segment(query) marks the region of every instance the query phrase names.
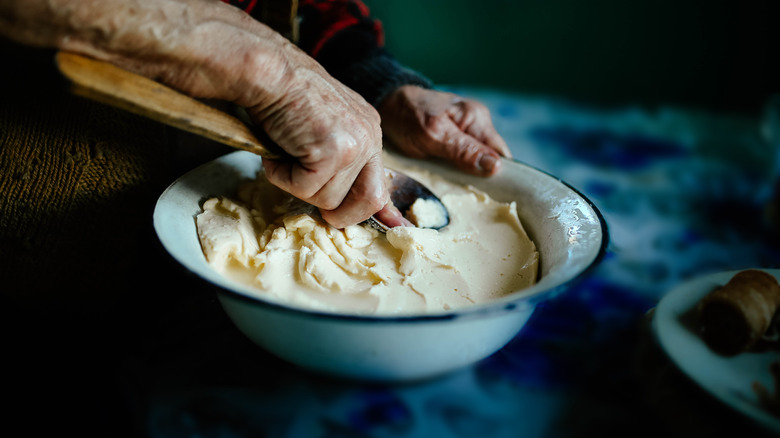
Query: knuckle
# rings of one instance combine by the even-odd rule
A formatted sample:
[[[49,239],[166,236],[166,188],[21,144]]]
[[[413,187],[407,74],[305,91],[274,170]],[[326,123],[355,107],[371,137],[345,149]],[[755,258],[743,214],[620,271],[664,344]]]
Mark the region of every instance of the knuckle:
[[[360,147],[353,146],[343,150],[342,154],[339,158],[339,168],[335,170],[338,172],[345,172],[351,175],[357,173],[364,163],[364,160],[360,159],[362,155]]]
[[[487,112],[488,110],[487,106],[486,106],[480,102],[472,100],[464,101],[465,105],[465,109],[466,108],[470,111],[476,112],[479,113]]]
[[[437,133],[441,132],[445,130],[448,122],[447,117],[444,115],[438,114],[440,115],[430,115],[425,118],[424,123],[425,128],[427,132],[432,133]]]
[[[465,139],[461,139],[455,144],[456,157],[459,161],[471,163],[476,161],[479,156],[481,151],[481,147],[477,144],[473,142],[469,141]]]
[[[380,210],[384,207],[386,203],[386,199],[378,194],[375,193],[367,197],[366,202],[366,207],[370,210],[372,214]]]
[[[354,184],[350,191],[350,194],[353,199],[357,199],[365,210],[370,210],[374,213],[384,207],[386,200],[381,191],[363,184]]]
[[[378,126],[381,122],[381,118],[379,113],[376,108],[370,105],[366,104],[366,112],[365,110],[367,120],[374,126]]]
[[[317,203],[315,199],[318,190],[310,184],[296,184],[289,190],[290,194],[299,199],[308,203],[316,205]]]
[[[296,193],[291,193],[301,199],[306,201],[313,200],[316,196],[320,188],[313,185],[309,183],[300,184],[294,188]]]
[[[331,199],[326,199],[328,200],[323,200],[323,202],[317,207],[327,210],[334,210],[338,208],[341,204],[341,200]]]
[[[482,104],[478,104],[478,107],[475,108],[474,111],[475,114],[478,119],[489,120],[490,120],[491,116],[490,115],[490,111],[488,107]]]
[[[462,106],[463,116],[461,122],[464,124],[470,124],[482,120],[490,120],[490,113],[488,107],[479,102],[470,100],[463,102]]]

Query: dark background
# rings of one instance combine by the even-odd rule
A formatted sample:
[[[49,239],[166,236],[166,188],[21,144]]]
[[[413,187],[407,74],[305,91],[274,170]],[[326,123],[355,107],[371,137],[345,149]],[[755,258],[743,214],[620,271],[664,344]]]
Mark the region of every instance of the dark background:
[[[777,91],[778,35],[768,1],[618,0],[470,0],[365,0],[373,16],[383,22],[386,33],[386,46],[400,61],[442,85],[451,84],[492,87],[528,94],[554,96],[601,105],[675,105],[733,112],[757,113],[769,93]]]

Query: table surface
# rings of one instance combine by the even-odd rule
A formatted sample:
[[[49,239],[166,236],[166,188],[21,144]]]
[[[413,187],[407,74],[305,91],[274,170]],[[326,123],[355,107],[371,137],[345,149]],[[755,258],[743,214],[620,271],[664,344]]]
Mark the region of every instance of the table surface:
[[[430,381],[399,385],[361,383],[314,375],[286,363],[250,343],[230,324],[211,291],[192,295],[159,323],[154,339],[122,361],[121,370],[111,377],[124,390],[123,403],[130,406],[139,425],[149,437],[519,437],[586,436],[610,432],[640,436],[718,437],[738,431],[757,437],[768,432],[715,399],[683,374],[668,359],[648,329],[653,309],[663,296],[681,282],[714,272],[755,267],[780,268],[780,246],[767,227],[764,210],[772,189],[778,152],[760,138],[757,119],[674,108],[598,108],[560,100],[451,86],[448,90],[479,99],[489,107],[498,131],[504,136],[515,158],[557,176],[581,191],[604,215],[611,238],[605,258],[591,275],[564,294],[541,304],[521,332],[504,349],[474,365]]]
[[[603,212],[611,240],[605,259],[588,278],[563,295],[540,305],[525,328],[501,351],[475,365],[434,380],[404,385],[371,384],[333,379],[304,372],[249,344],[228,322],[211,296],[193,301],[164,343],[169,349],[144,369],[154,380],[147,388],[146,425],[151,436],[296,436],[505,437],[579,436],[608,431],[630,433],[640,436],[720,436],[736,431],[767,432],[709,395],[675,368],[659,347],[648,328],[655,304],[675,285],[701,275],[726,270],[780,266],[780,252],[763,219],[773,180],[777,153],[762,140],[757,119],[674,108],[595,108],[570,102],[460,87],[446,89],[480,100],[490,108],[496,127],[509,144],[515,158],[559,177],[585,194]],[[187,325],[200,318],[209,324]]]

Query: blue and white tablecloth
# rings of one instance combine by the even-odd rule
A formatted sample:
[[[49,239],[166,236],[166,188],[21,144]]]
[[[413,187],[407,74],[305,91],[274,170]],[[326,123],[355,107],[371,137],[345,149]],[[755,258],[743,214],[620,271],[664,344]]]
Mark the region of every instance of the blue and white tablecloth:
[[[720,436],[751,424],[709,397],[672,368],[647,332],[648,313],[667,291],[684,280],[712,272],[753,267],[780,267],[780,246],[769,230],[765,211],[777,173],[777,151],[760,136],[759,119],[675,108],[596,108],[564,101],[452,86],[448,90],[478,99],[487,105],[515,158],[559,177],[582,192],[601,210],[609,227],[610,243],[605,259],[591,275],[568,292],[540,305],[523,331],[501,351],[475,365],[432,381],[401,385],[382,385],[336,380],[303,372],[254,346],[232,327],[211,293],[196,296],[168,318],[165,334],[148,347],[148,354],[127,364],[129,378],[144,388],[137,397],[142,420],[151,437],[530,437],[603,435],[670,436]]]

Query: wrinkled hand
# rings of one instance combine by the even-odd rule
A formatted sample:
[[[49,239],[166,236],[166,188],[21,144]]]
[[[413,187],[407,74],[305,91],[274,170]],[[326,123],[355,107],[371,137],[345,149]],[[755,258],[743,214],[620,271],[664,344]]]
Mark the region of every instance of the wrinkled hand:
[[[0,2],[0,36],[34,46],[55,48],[101,59],[161,82],[193,97],[231,102],[247,109],[254,122],[262,126],[270,137],[291,156],[292,160],[263,160],[270,182],[291,194],[318,207],[327,222],[339,228],[363,221],[378,212],[391,223],[399,216],[389,200],[381,154],[382,140],[378,113],[363,98],[334,79],[314,60],[279,34],[238,9],[219,1],[184,0],[7,0]]]
[[[500,170],[500,157],[511,157],[511,153],[506,143],[494,128],[488,109],[481,103],[452,94],[410,85],[405,85],[397,89],[378,105],[382,129],[386,138],[406,155],[416,158],[440,157],[448,160],[464,171],[478,176],[491,176]]]
[[[284,94],[269,105],[258,105],[248,109],[250,116],[261,123],[269,137],[285,149],[292,159],[264,160],[264,168],[270,182],[298,198],[319,208],[323,218],[332,225],[340,228],[364,221],[389,203],[381,152],[382,140],[378,112],[361,97],[332,78],[311,59],[298,59],[296,66],[285,80]]]

